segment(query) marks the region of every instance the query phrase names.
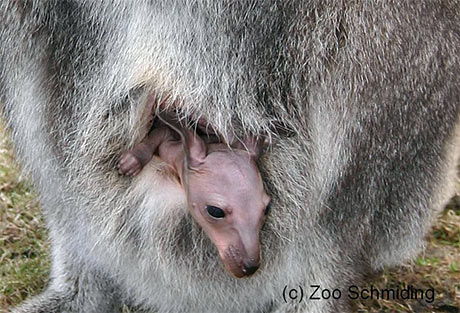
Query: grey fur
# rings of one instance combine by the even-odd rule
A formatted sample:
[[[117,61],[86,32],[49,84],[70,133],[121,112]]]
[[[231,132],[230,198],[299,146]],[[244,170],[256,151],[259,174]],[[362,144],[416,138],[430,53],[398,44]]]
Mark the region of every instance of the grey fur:
[[[359,1],[152,1],[13,1],[2,1],[0,7],[0,94],[17,153],[40,193],[52,245],[52,278],[48,289],[14,312],[118,312],[122,301],[152,312],[347,312],[347,301],[303,301],[299,304],[284,303],[282,293],[284,286],[319,284],[325,288],[342,288],[359,280],[364,273],[411,258],[418,252],[433,217],[449,194],[455,166],[460,98],[459,81],[460,21],[459,0]],[[271,137],[270,150],[261,158],[260,167],[273,199],[272,210],[261,233],[263,265],[252,278],[237,280],[229,276],[220,265],[216,251],[187,213],[183,192],[160,176],[161,165],[152,161],[134,180],[116,175],[117,155],[141,140],[149,128],[147,98],[150,93],[181,104],[181,116],[195,119],[206,117],[215,132],[240,136],[251,134]],[[276,135],[275,125],[281,125],[293,134]]]

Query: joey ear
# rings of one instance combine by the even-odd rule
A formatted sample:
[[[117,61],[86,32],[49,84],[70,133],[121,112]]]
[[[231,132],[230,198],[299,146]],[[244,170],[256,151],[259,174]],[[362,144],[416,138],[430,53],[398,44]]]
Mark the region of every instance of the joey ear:
[[[265,145],[265,139],[263,138],[258,138],[254,136],[247,136],[242,139],[242,141],[236,141],[233,146],[233,147],[238,149],[247,150],[253,160],[257,160],[259,158],[262,151]]]
[[[207,152],[207,148],[204,142],[201,137],[194,132],[188,129],[183,129],[184,141],[184,146],[189,167],[197,167],[201,165],[204,161],[206,157]]]
[[[183,128],[177,121],[174,116],[164,116],[158,115],[158,118],[166,125],[173,129],[176,133],[180,135],[182,143],[184,148],[187,161],[189,167],[197,167],[201,165],[206,157],[207,148],[203,140],[194,132],[186,128]]]

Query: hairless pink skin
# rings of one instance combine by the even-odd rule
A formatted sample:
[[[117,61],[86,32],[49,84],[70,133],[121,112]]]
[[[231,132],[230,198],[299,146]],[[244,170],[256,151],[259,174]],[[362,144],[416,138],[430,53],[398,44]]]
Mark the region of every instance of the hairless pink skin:
[[[167,163],[174,166],[178,170],[177,166],[185,156],[183,145],[180,140],[174,137],[174,132],[165,126],[160,126],[162,127],[155,128],[138,144],[130,150],[121,155],[118,166],[120,174],[131,176],[137,175],[148,162],[152,159],[154,154],[157,150],[160,157]]]
[[[149,162],[155,152],[166,162],[175,168],[186,191],[188,206],[193,217],[202,228],[217,248],[221,259],[226,269],[236,277],[249,276],[257,270],[260,264],[260,247],[259,234],[271,199],[265,192],[260,173],[255,162],[260,154],[261,146],[260,142],[251,137],[246,138],[242,144],[238,143],[234,149],[229,149],[225,144],[205,144],[201,138],[192,131],[173,125],[169,122],[162,120],[173,129],[165,127],[154,128],[145,139],[131,150],[122,155],[119,162],[119,173],[129,175],[137,175],[144,165]],[[175,132],[179,133],[181,139],[177,140],[174,136]]]

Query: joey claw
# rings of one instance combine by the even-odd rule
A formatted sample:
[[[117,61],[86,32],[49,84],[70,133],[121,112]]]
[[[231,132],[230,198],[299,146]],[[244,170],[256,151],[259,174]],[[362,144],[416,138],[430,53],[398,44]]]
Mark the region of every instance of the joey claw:
[[[123,175],[132,176],[136,175],[140,168],[140,163],[136,156],[130,151],[128,151],[121,155],[118,165],[119,171],[119,173]]]

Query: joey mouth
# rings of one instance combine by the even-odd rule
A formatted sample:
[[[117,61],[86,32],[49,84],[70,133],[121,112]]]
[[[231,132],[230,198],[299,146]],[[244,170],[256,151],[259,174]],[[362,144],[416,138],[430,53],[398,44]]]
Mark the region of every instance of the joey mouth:
[[[237,278],[241,278],[250,276],[254,274],[258,269],[260,265],[260,261],[258,260],[248,259],[244,257],[245,252],[239,248],[231,244],[224,252],[220,254],[221,259],[227,271]]]
[[[232,245],[230,245],[221,255],[221,260],[223,263],[227,271],[237,278],[241,278],[245,276],[243,270],[243,264],[240,250],[236,247]]]

